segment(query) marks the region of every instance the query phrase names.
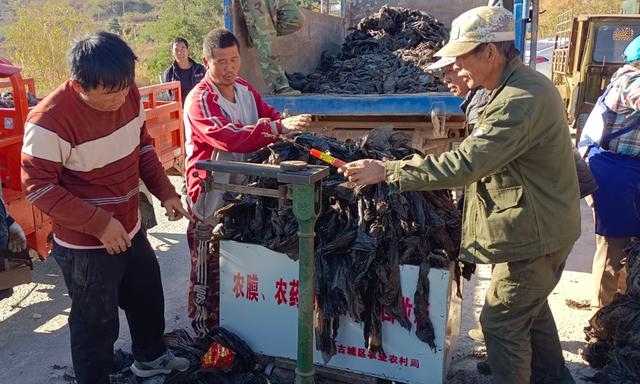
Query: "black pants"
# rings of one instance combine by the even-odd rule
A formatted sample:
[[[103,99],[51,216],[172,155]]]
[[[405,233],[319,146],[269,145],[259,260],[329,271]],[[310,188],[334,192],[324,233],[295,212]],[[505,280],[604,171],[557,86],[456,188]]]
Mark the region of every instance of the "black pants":
[[[161,356],[167,350],[163,340],[164,326],[164,300],[159,266],[155,254],[144,233],[140,231],[132,241],[132,247],[122,254],[110,255],[103,249],[82,250],[66,248],[54,242],[52,255],[61,267],[72,302],[69,320],[72,360],[78,384],[109,384],[108,374],[112,371],[113,345],[119,334],[119,323],[118,306],[124,310],[128,320],[132,341],[132,352],[137,361],[151,361]]]

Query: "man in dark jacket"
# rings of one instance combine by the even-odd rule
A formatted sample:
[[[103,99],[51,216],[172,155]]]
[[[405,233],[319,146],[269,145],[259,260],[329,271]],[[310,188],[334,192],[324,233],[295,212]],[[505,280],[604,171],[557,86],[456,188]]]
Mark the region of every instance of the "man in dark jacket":
[[[172,54],[174,61],[172,65],[165,70],[162,77],[162,82],[180,81],[181,85],[181,98],[183,106],[187,95],[194,86],[202,80],[206,72],[206,68],[201,64],[197,63],[189,57],[189,45],[186,39],[177,36],[172,42]]]

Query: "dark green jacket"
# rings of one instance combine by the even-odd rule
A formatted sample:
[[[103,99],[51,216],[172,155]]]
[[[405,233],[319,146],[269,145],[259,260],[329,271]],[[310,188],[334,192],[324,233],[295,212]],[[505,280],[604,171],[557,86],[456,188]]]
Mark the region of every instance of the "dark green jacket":
[[[553,84],[543,75],[523,65],[518,57],[508,63],[497,86],[470,136],[463,141],[458,149],[439,155],[415,156],[399,161],[386,162],[386,180],[403,191],[420,190],[432,190],[465,186],[465,193],[461,259],[478,263],[497,263],[522,260],[547,254],[573,243],[580,236],[580,217],[578,183],[566,116],[562,101]]]

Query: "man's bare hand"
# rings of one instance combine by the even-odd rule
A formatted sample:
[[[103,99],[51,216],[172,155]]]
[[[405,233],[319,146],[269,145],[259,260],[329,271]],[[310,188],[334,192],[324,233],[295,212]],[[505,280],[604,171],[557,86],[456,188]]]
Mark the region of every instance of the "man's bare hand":
[[[121,223],[116,219],[112,217],[106,227],[103,233],[99,238],[99,239],[105,247],[108,253],[112,255],[124,252],[131,246],[131,241],[128,234]]]
[[[176,221],[184,217],[188,219],[191,222],[195,222],[195,220],[187,211],[183,206],[179,197],[174,197],[162,202],[162,206],[166,209],[165,215],[169,221]]]
[[[367,185],[380,183],[385,180],[386,175],[384,162],[379,160],[367,159],[361,159],[349,163],[338,169],[338,172],[343,174],[347,177],[349,181],[357,185]]]
[[[307,114],[301,114],[299,115],[292,116],[281,120],[281,124],[283,125],[283,133],[285,134],[291,132],[297,131],[301,131],[311,123],[311,115]]]

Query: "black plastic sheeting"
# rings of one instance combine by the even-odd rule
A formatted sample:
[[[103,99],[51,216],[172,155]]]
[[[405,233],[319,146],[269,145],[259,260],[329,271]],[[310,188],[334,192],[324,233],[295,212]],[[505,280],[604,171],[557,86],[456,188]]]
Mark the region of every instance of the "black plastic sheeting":
[[[426,12],[384,5],[376,14],[362,19],[346,38],[340,54],[332,55],[323,52],[316,72],[306,75],[297,72],[289,75],[289,82],[292,87],[306,93],[367,94],[396,94],[426,92],[444,92],[448,90],[436,75],[426,72],[427,66],[438,58],[432,57],[443,45],[450,35],[446,27]]]
[[[335,339],[339,325],[339,316],[346,315],[364,324],[364,343],[372,351],[383,351],[381,317],[383,308],[407,330],[413,326],[405,314],[400,283],[400,264],[408,264],[420,266],[418,286],[414,297],[417,337],[435,349],[434,332],[429,313],[428,297],[429,291],[428,272],[431,267],[448,268],[458,255],[461,233],[461,215],[452,202],[450,191],[445,190],[426,192],[399,192],[385,183],[354,189],[347,185],[345,178],[332,167],[330,176],[322,181],[322,204],[316,225],[315,254],[317,311],[316,315],[316,346],[327,360],[336,353]],[[273,250],[286,253],[294,260],[298,259],[297,222],[291,206],[274,199],[248,195],[241,195],[217,212],[222,225],[216,232],[216,236],[225,239],[262,245]],[[418,151],[410,147],[410,137],[386,127],[370,131],[369,135],[355,141],[342,142],[332,138],[305,133],[291,136],[296,143],[307,148],[317,148],[347,162],[362,158],[385,159],[399,159]],[[326,165],[290,143],[280,141],[250,156],[248,162],[277,164],[285,160],[304,160],[311,164]],[[272,179],[253,178],[249,185],[267,188],[278,188],[277,182]],[[457,279],[462,272],[468,279],[473,269],[467,265],[464,270],[456,268]]]
[[[13,97],[13,92],[2,92],[0,95],[0,108],[15,108]],[[27,94],[28,103],[30,107],[34,106],[38,104],[38,100],[35,96],[28,92]]]
[[[168,375],[159,375],[148,378],[141,378],[135,377],[129,368],[133,361],[133,356],[121,350],[116,351],[114,355],[114,372],[110,377],[111,384],[279,384],[277,380],[263,373],[263,367],[258,364],[258,358],[246,343],[235,334],[221,327],[217,327],[209,331],[209,335],[202,338],[195,339],[186,330],[176,330],[165,335],[165,342],[174,355],[186,358],[190,361],[190,368],[184,372],[173,372]],[[201,367],[200,359],[206,352],[214,341],[232,350],[235,356],[232,365],[226,369],[206,368]]]
[[[612,303],[600,309],[589,321],[589,326],[584,329],[588,343],[584,353],[585,360],[594,368],[602,368],[602,373],[599,377],[601,383],[618,384],[625,384],[640,383],[640,241],[634,241],[625,251],[627,255],[626,260],[628,269],[627,286],[626,292],[615,296]]]

